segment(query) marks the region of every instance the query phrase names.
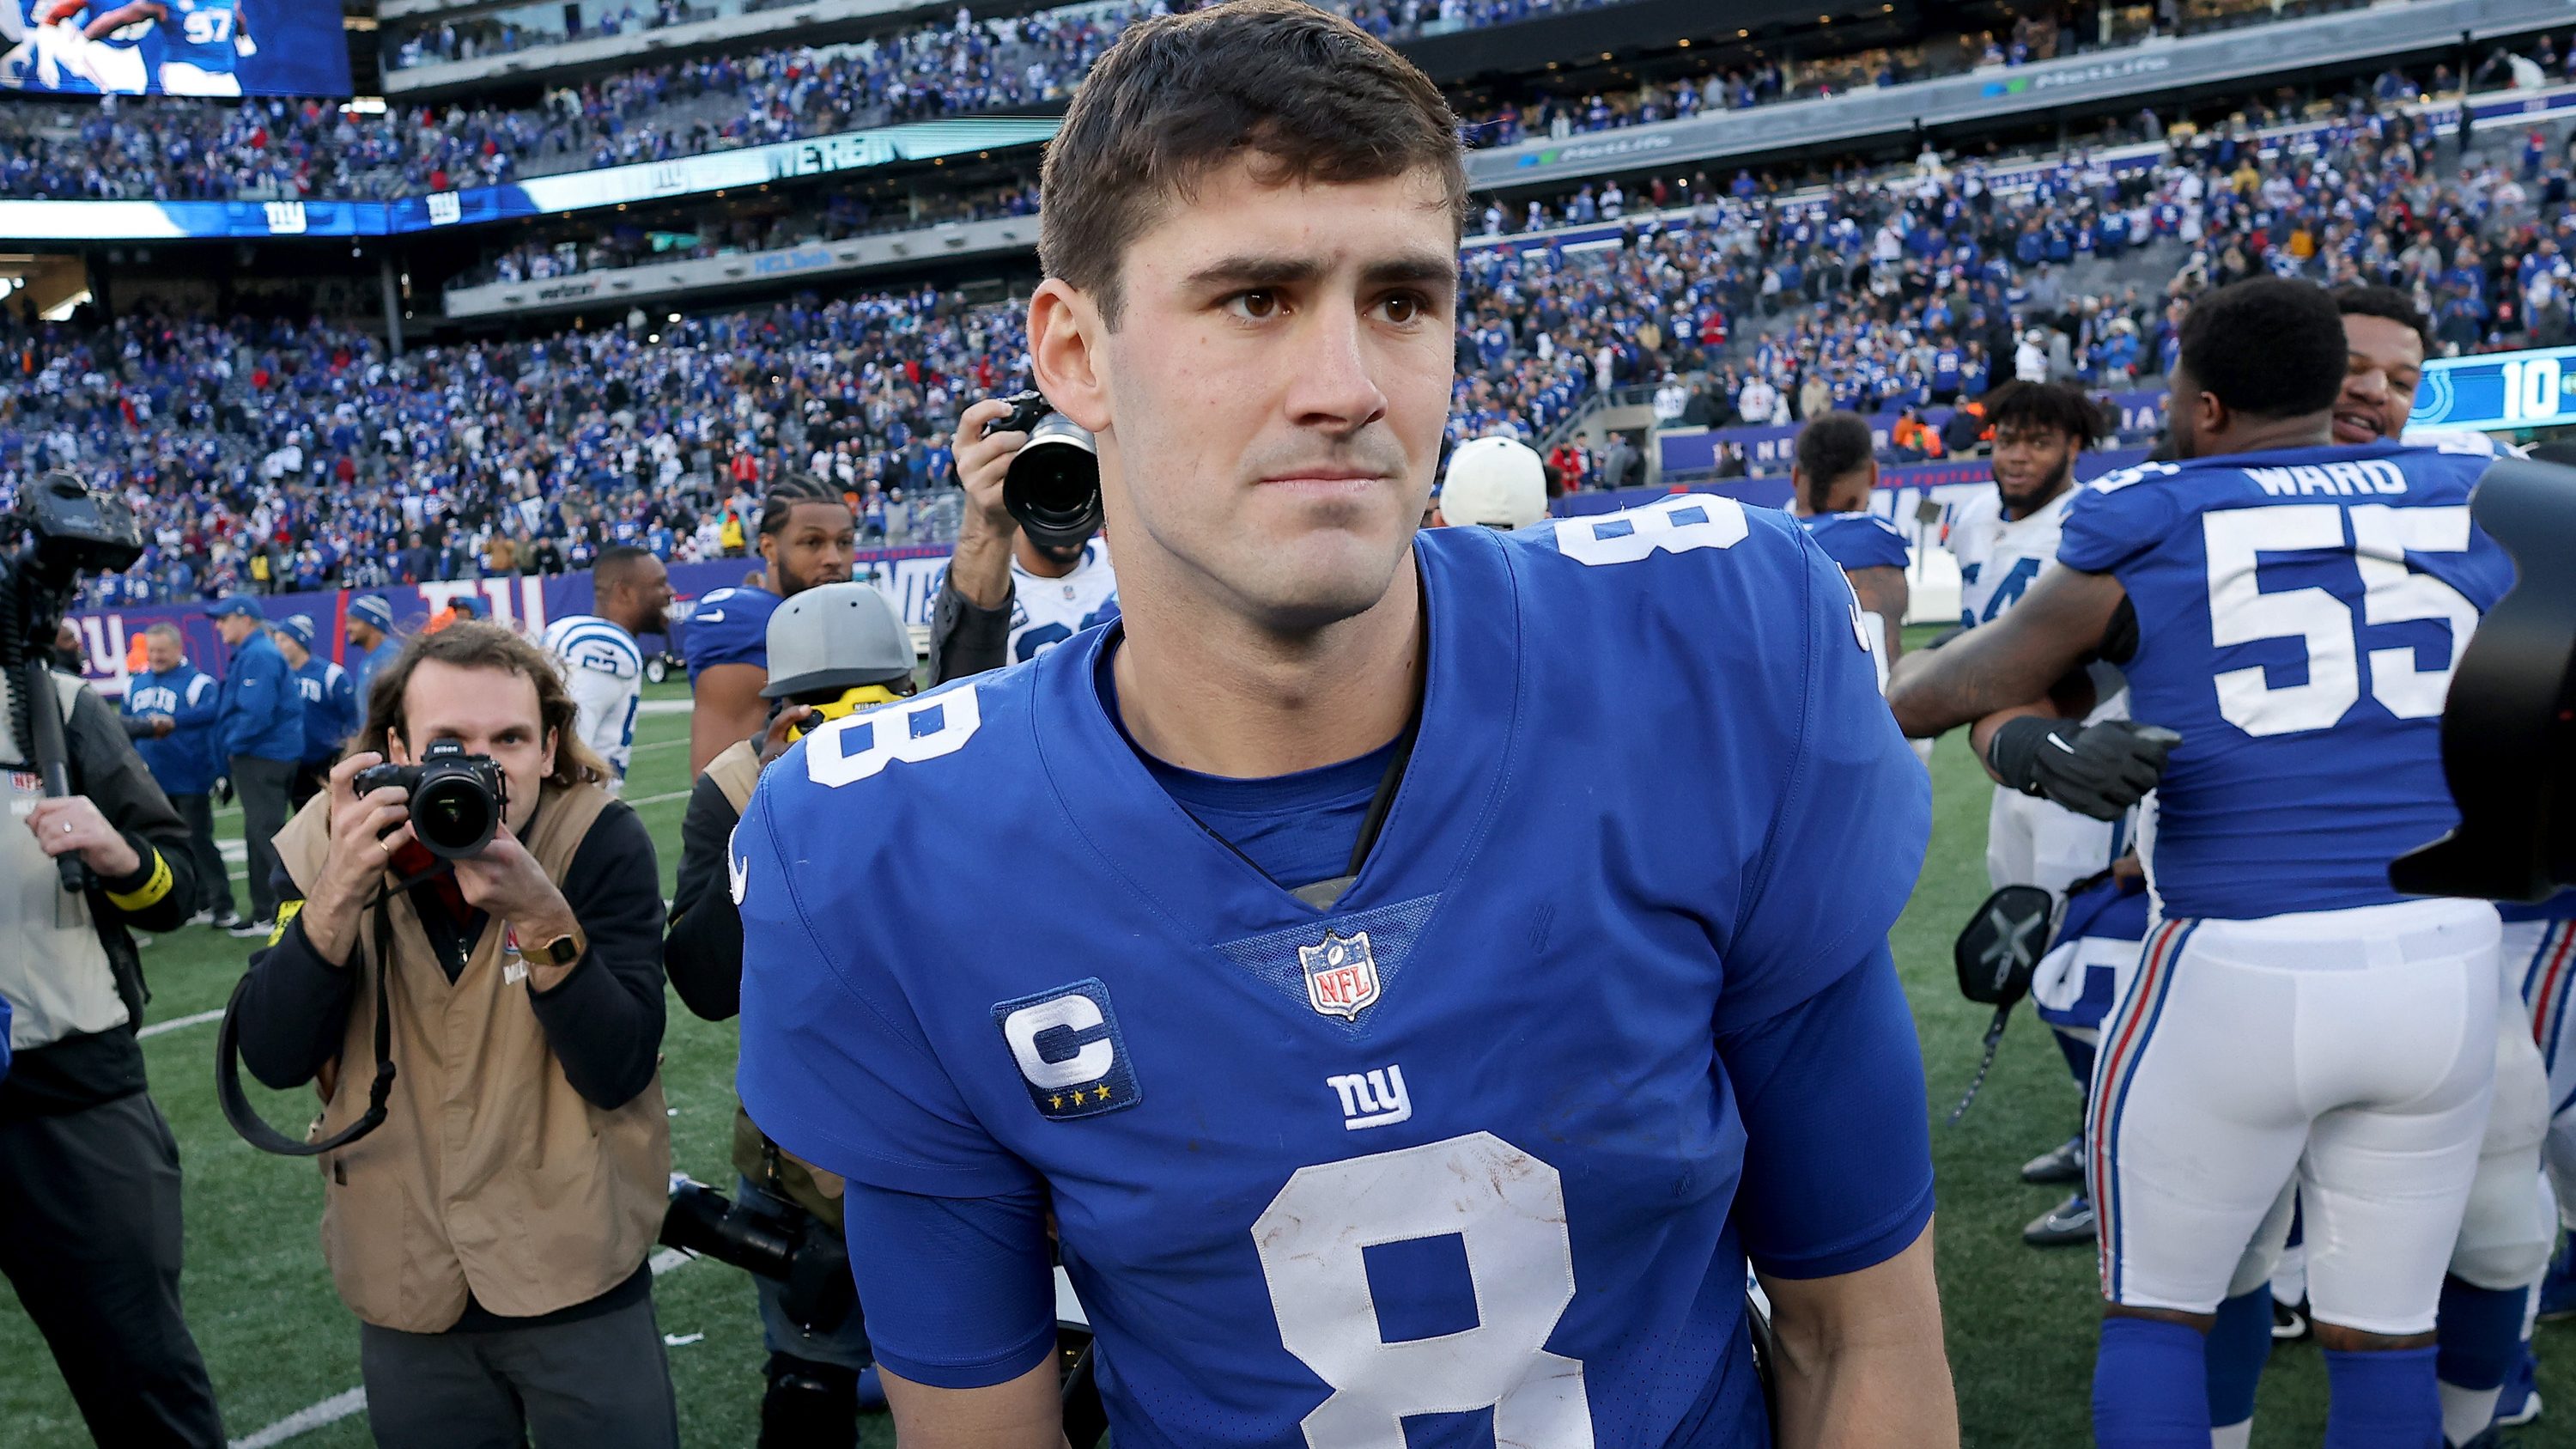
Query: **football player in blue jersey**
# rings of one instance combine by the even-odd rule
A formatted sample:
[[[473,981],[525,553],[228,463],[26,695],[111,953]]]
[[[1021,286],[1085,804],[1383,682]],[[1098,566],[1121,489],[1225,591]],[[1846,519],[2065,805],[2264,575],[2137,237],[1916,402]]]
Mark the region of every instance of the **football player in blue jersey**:
[[[1526,1444],[1562,1449],[1705,1449],[1772,1444],[1741,1318],[1748,1257],[1776,1309],[1779,1444],[1917,1448],[1958,1442],[1931,1267],[1931,1193],[1921,1060],[1884,937],[1914,880],[1928,828],[1928,783],[1881,707],[1848,585],[1787,516],[1698,495],[1526,531],[1418,530],[1449,406],[1464,179],[1451,111],[1421,72],[1346,20],[1290,0],[1247,0],[1133,26],[1090,72],[1047,156],[1044,281],[1029,303],[1035,380],[1098,440],[1109,531],[1119,539],[1123,619],[1034,659],[819,729],[764,773],[731,847],[744,946],[741,1089],[751,1117],[788,1152],[846,1178],[845,1213],[878,1362],[907,1449],[1033,1449],[1060,1444],[1048,1220],[1093,1329],[1099,1390],[1121,1449]]]
[[[1797,439],[1792,468],[1792,513],[1829,557],[1843,569],[1865,614],[1882,681],[1901,651],[1900,633],[1910,598],[1906,574],[1911,555],[1902,533],[1888,520],[1868,510],[1879,476],[1870,427],[1866,420],[1851,412],[1831,412],[1805,426]]]
[[[2443,1433],[2432,1330],[2477,1163],[2496,1068],[2497,916],[2484,902],[2402,898],[2388,885],[2387,864],[2456,820],[2439,763],[2439,714],[2458,650],[2510,579],[2510,562],[2468,519],[2483,453],[2328,442],[2348,349],[2337,304],[2320,288],[2266,278],[2207,293],[2185,316],[2169,411],[2173,458],[2093,482],[2067,511],[2058,563],[2005,618],[1899,670],[1890,697],[1910,733],[1974,722],[1978,748],[2005,782],[2045,791],[2155,799],[2140,828],[2157,921],[2103,1031],[2087,1123],[2106,1312],[2094,1388],[2095,1433],[2103,1449],[2196,1449],[2213,1442],[2204,1341],[2242,1260],[2294,1181],[2308,1222],[2309,1295],[2331,1385],[2328,1449],[2421,1449]],[[2079,727],[2030,702],[2097,653],[2123,664],[2135,716],[2181,733],[2168,762],[2155,759],[2146,730],[2118,721]]]
[[[766,633],[769,617],[784,599],[815,585],[849,581],[857,534],[856,522],[846,498],[825,479],[802,473],[782,475],[764,492],[757,527],[757,546],[765,567],[759,581],[712,591],[699,599],[687,620],[684,653],[693,696],[690,736],[691,771],[698,774],[720,751],[760,730],[769,716],[769,703],[760,693],[766,682]]]

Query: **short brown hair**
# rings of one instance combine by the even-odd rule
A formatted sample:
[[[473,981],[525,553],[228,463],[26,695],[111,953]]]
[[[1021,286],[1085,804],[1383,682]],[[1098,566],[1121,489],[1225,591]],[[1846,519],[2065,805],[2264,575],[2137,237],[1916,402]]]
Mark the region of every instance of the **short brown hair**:
[[[1231,0],[1203,11],[1150,19],[1129,28],[1084,77],[1043,164],[1040,257],[1044,271],[1093,296],[1108,327],[1116,328],[1121,303],[1120,264],[1125,249],[1156,222],[1169,198],[1187,198],[1200,180],[1240,155],[1250,157],[1262,185],[1366,182],[1427,168],[1438,172],[1457,233],[1462,235],[1468,195],[1456,116],[1432,82],[1411,62],[1349,21],[1296,0]]]
[[[396,658],[373,676],[368,688],[366,721],[353,746],[356,751],[386,754],[389,734],[404,729],[403,703],[410,676],[423,661],[433,660],[460,668],[505,670],[528,678],[537,690],[542,728],[554,737],[555,765],[545,782],[563,788],[583,783],[604,784],[613,776],[609,766],[581,740],[575,728],[576,706],[554,661],[536,644],[498,623],[462,618],[442,629],[411,635]],[[422,742],[407,739],[416,759]]]

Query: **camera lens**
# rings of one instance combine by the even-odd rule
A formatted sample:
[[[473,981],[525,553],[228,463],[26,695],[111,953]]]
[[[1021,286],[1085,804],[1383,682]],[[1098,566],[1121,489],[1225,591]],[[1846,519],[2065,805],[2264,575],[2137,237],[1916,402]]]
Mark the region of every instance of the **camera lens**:
[[[411,818],[417,838],[431,851],[450,858],[474,855],[490,842],[497,826],[495,799],[477,780],[465,775],[423,781],[411,801]]]
[[[1101,507],[1098,463],[1091,434],[1060,415],[1051,414],[1036,425],[1028,441],[1010,461],[1005,480],[1004,501],[1015,520],[1043,548],[1087,541],[1101,526]]]

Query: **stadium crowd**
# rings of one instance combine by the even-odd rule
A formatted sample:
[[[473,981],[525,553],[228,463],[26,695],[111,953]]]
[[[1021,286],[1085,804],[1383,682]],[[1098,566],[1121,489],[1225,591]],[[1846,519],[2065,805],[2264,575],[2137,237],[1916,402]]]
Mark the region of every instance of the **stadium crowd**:
[[[720,0],[716,5],[692,6],[681,0],[658,0],[649,11],[639,12],[630,0],[612,12],[602,5],[596,18],[583,21],[578,6],[566,6],[558,26],[530,24],[529,12],[463,22],[443,21],[401,38],[388,56],[389,70],[502,54],[577,40],[645,32],[771,8],[778,0]],[[1328,6],[1390,42],[1433,33],[1502,24],[1616,4],[1621,0],[1341,0]],[[1081,25],[1099,6],[1086,4],[1036,18],[1050,25]],[[1130,12],[1162,13],[1191,6],[1158,3],[1150,7],[1130,6]],[[961,6],[955,26],[961,33],[972,23],[967,10]],[[1112,34],[1137,16],[1116,14]]]
[[[1624,223],[1613,247],[1478,247],[1465,260],[1451,441],[1504,433],[1540,443],[1599,392],[1652,389],[1660,422],[1785,424],[1838,408],[1899,415],[2032,376],[2115,390],[2169,370],[2183,298],[2257,272],[2403,287],[2435,317],[2440,340],[2459,351],[2566,340],[2576,244],[2570,149],[2537,128],[2482,132],[2466,158],[2407,116],[2402,77],[2346,102],[2313,146],[2261,145],[2262,109],[2206,131],[2177,123],[2159,163],[2116,167],[2082,152],[2035,170],[1940,162],[1797,194],[1742,173],[1722,189],[1705,175],[1585,187],[1546,214]],[[20,322],[5,334],[27,386],[0,403],[0,484],[74,462],[160,501],[155,554],[114,588],[126,602],[275,587],[581,566],[610,543],[641,543],[667,559],[718,553],[743,513],[728,491],[807,466],[845,484],[877,540],[918,538],[922,504],[950,491],[944,437],[964,400],[1015,387],[1022,368],[1015,306],[979,306],[927,289],[673,321],[429,349],[394,361],[371,336],[326,325],[127,316],[102,333]],[[501,259],[524,274],[651,254],[649,233]],[[770,222],[764,236],[699,236],[684,249],[771,243],[799,225]],[[1559,472],[1597,482],[1604,462],[1564,449]],[[1910,429],[1918,453],[1939,451],[1930,429]],[[831,225],[868,224],[846,207]]]
[[[580,228],[564,240],[536,240],[510,247],[450,282],[450,286],[535,280],[595,270],[770,250],[998,217],[1035,215],[1038,204],[1036,185],[1022,180],[966,193],[918,193],[888,201],[851,192],[833,191],[815,203],[761,216],[717,217],[688,231],[657,230],[624,222],[602,233],[594,227]]]
[[[63,323],[0,328],[25,385],[0,397],[0,473],[12,489],[48,467],[71,465],[149,505],[155,533],[147,557],[127,575],[92,583],[93,600],[125,602],[586,567],[601,549],[624,542],[676,559],[741,552],[750,504],[739,498],[790,467],[824,474],[850,492],[878,543],[911,540],[916,497],[949,475],[946,436],[965,397],[1006,387],[1023,349],[1015,316],[928,290],[817,303],[810,300],[667,325],[571,332],[535,342],[424,349],[391,361],[376,338],[315,323],[229,324],[134,315],[86,335]]]
[[[460,102],[400,104],[369,114],[317,99],[255,98],[228,109],[189,98],[122,98],[76,103],[22,102],[0,110],[0,197],[93,199],[382,198],[618,164],[656,161],[903,121],[1060,102],[1095,57],[1129,22],[1175,6],[1166,0],[1133,0],[981,22],[962,9],[952,21],[856,45],[779,47],[636,68],[549,91],[534,109]],[[1634,124],[1710,107],[1766,104],[1937,74],[1948,58],[1914,53],[1764,62],[1747,70],[1605,96],[1557,97],[1540,84],[1471,122],[1470,143],[1496,145],[1523,135]],[[2077,27],[2028,22],[2001,36],[1961,37],[1959,56],[2009,65],[2075,48]],[[1436,17],[1450,27],[1503,24],[1599,0],[1445,0]],[[1425,0],[1339,0],[1336,6],[1383,34],[1402,35],[1434,18]],[[2274,7],[2228,0],[2199,23],[2304,14],[2342,1]],[[2190,27],[2179,6],[2156,25],[2168,33]],[[2139,40],[2144,32],[2103,37],[2104,45]]]

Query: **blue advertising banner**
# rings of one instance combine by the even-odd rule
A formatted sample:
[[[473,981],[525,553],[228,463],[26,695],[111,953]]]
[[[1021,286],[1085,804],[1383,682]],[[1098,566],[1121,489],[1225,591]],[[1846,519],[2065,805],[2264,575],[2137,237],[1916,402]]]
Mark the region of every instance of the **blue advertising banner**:
[[[2562,426],[2576,422],[2576,346],[2434,359],[2426,362],[2409,428],[2437,428],[2479,431]]]
[[[379,594],[391,603],[398,630],[409,631],[462,598],[473,598],[484,615],[534,635],[552,619],[590,611],[593,601],[591,574],[581,573],[432,582],[364,590],[336,590],[261,596],[265,616],[273,623],[301,613],[316,622],[316,653],[339,662],[348,657],[347,610],[354,598]],[[168,622],[180,628],[191,664],[220,678],[227,654],[201,602],[91,610],[69,616],[80,633],[88,680],[105,693],[121,695],[131,641],[154,623]],[[950,552],[944,546],[860,551],[854,562],[854,577],[886,592],[908,623],[928,626]],[[760,578],[761,564],[756,557],[672,564],[669,571],[677,600],[671,633],[640,640],[647,653],[678,652],[695,599],[711,591]]]
[[[250,8],[231,0],[0,0],[0,87],[56,95],[154,94],[218,98],[260,95],[347,97],[353,90],[339,0],[260,0]]]

